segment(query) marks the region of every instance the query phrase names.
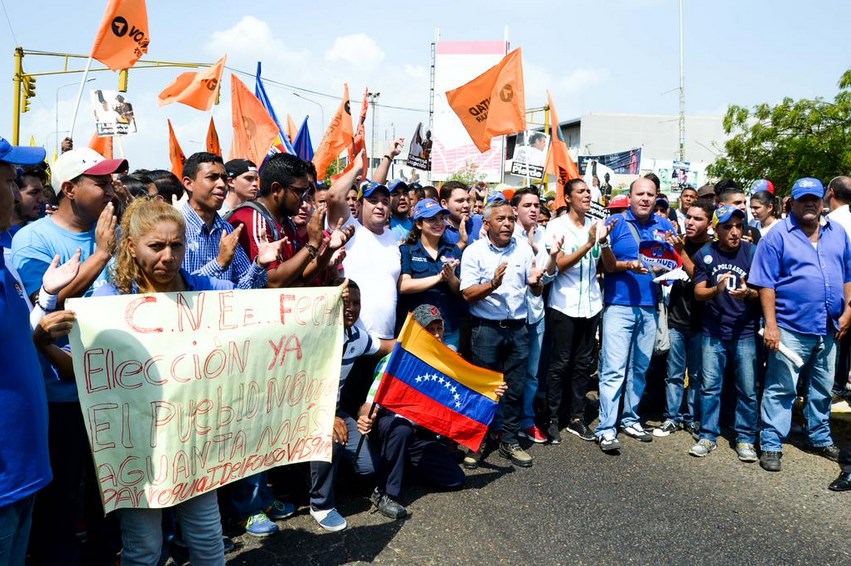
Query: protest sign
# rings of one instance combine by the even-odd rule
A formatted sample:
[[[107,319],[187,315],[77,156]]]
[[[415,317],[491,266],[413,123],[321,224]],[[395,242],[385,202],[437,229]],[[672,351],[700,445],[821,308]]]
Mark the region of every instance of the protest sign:
[[[115,91],[103,90],[93,90],[89,92],[95,119],[97,135],[101,137],[109,136],[124,135],[138,132],[132,104],[122,94]]]
[[[509,173],[537,179],[543,179],[550,139],[548,135],[542,132],[526,131],[517,135],[517,142],[510,160]]]
[[[426,130],[423,135],[423,124],[419,122],[411,139],[406,165],[422,170],[427,171],[431,170],[431,152],[433,144],[431,137],[431,130]]]
[[[301,289],[167,293],[71,299],[65,305],[76,312],[77,321],[70,336],[78,392],[105,509],[169,507],[216,488],[276,466],[314,460],[331,461],[332,433],[340,371],[343,338],[340,288],[309,288]]]

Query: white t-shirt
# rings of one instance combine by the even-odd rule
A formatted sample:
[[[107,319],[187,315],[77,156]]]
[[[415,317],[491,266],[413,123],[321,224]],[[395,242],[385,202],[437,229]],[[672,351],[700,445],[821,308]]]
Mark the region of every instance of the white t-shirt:
[[[831,222],[836,222],[842,226],[846,231],[850,238],[851,236],[851,207],[848,205],[844,205],[826,215]]]
[[[590,318],[602,310],[602,295],[597,276],[597,266],[601,253],[600,243],[595,243],[591,250],[582,257],[579,262],[555,277],[550,292],[548,306],[571,318]],[[562,251],[568,255],[572,254],[588,241],[588,233],[595,220],[586,216],[584,228],[577,228],[567,214],[550,221],[547,225],[546,236],[547,241],[551,241],[555,238],[564,237]]]
[[[385,228],[381,236],[377,235],[366,228],[353,216],[349,216],[344,226],[355,226],[355,233],[346,245],[346,254],[343,264],[345,276],[358,284],[361,292],[361,309],[360,320],[368,332],[384,339],[394,339],[396,307],[397,301],[397,283],[401,270],[400,252],[397,239],[389,228]]]

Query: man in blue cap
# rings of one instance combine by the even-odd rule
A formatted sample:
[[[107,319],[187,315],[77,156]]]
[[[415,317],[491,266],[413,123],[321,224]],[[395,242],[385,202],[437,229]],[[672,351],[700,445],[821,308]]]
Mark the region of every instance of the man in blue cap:
[[[763,238],[756,251],[749,283],[758,287],[765,321],[764,341],[769,352],[765,387],[761,407],[762,429],[760,433],[761,465],[766,471],[781,471],[782,439],[790,432],[791,411],[796,395],[796,387],[800,375],[809,374],[805,411],[810,450],[835,462],[839,452],[832,439],[830,425],[831,390],[833,384],[837,341],[845,335],[851,321],[851,243],[844,229],[828,218],[822,218],[824,187],[817,178],[801,178],[793,184],[791,214]],[[778,351],[781,343],[804,362],[800,365]]]
[[[31,337],[28,309],[18,285],[7,266],[1,249],[9,246],[6,232],[10,229],[13,209],[13,187],[16,176],[16,165],[33,165],[45,160],[44,148],[13,146],[0,136],[0,238],[0,318],[4,321],[0,328],[0,357],[3,361],[3,370],[0,374],[0,444],[0,515],[0,562],[7,564],[24,564],[31,524],[35,494],[49,483],[52,477],[49,460],[47,427],[48,423],[46,398],[39,363]]]

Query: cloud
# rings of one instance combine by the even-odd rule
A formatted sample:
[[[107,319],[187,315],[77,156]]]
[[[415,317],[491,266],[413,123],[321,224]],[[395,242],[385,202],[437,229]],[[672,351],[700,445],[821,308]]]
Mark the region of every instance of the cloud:
[[[291,49],[283,41],[276,37],[268,23],[248,14],[231,27],[227,29],[213,32],[211,38],[205,47],[206,51],[217,57],[224,53],[228,53],[229,59],[241,63],[261,60],[266,61],[276,61],[286,64],[296,65],[306,63],[312,53],[307,49]]]
[[[333,46],[325,52],[325,60],[331,62],[344,62],[352,64],[359,67],[370,68],[376,66],[384,60],[385,56],[384,52],[373,39],[363,33],[341,36],[336,38]]]

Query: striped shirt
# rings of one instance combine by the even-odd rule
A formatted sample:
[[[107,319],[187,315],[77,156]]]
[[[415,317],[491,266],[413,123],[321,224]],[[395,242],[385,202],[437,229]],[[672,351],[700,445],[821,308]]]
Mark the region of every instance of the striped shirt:
[[[548,306],[571,318],[591,318],[602,310],[602,299],[600,286],[597,280],[597,266],[601,253],[600,243],[595,243],[591,250],[582,257],[580,261],[556,276],[550,291]],[[562,252],[567,255],[574,253],[588,241],[588,233],[595,220],[586,216],[584,228],[577,228],[567,214],[549,222],[546,231],[546,237],[548,241],[564,236]]]
[[[182,267],[194,275],[201,275],[230,281],[239,289],[261,288],[266,286],[267,280],[266,269],[251,261],[240,245],[236,247],[233,259],[227,269],[222,269],[217,260],[221,236],[233,232],[233,227],[216,213],[211,228],[202,220],[187,201],[180,210],[186,221],[186,253]]]

